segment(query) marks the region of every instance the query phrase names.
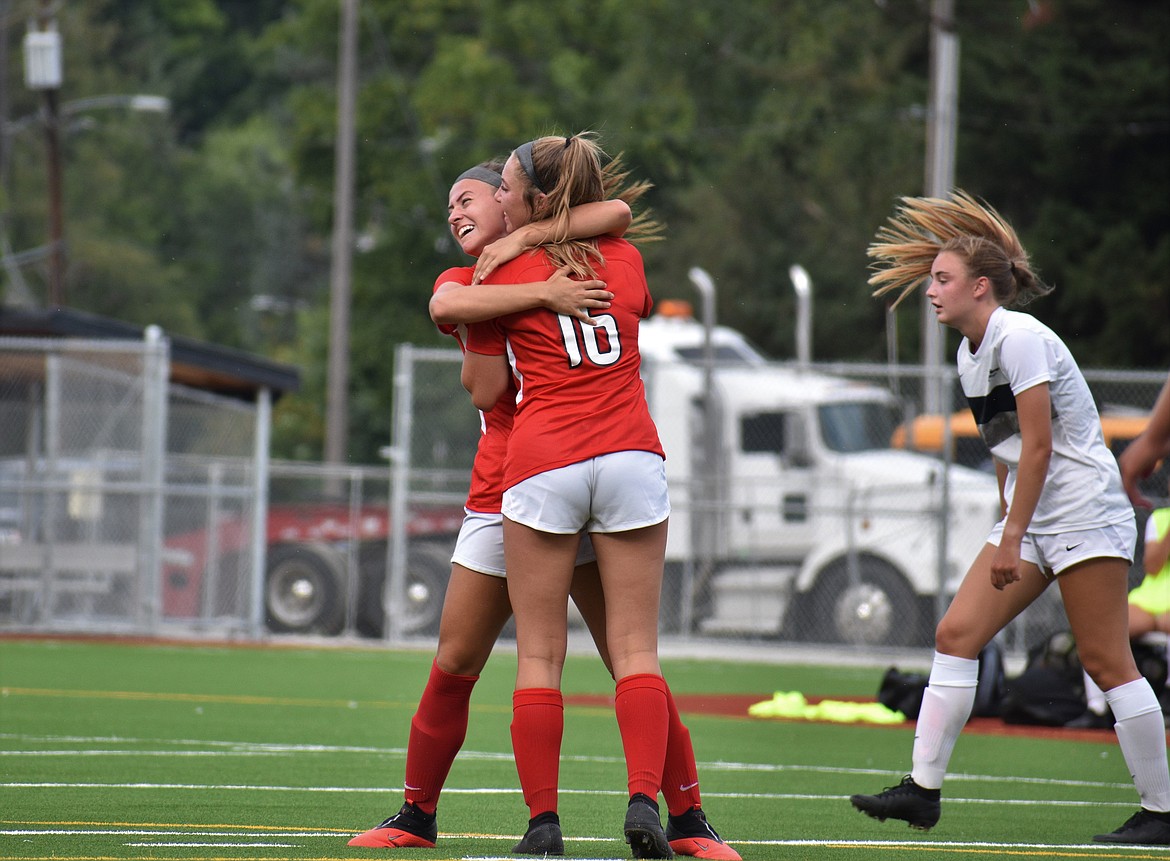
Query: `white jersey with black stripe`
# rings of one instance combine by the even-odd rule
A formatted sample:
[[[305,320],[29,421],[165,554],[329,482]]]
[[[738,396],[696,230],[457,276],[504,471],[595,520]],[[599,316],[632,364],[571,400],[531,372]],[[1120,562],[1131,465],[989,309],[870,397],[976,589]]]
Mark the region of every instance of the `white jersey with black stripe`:
[[[1116,459],[1105,445],[1098,412],[1088,387],[1069,349],[1053,331],[1030,315],[1001,308],[994,310],[979,348],[973,352],[968,338],[961,341],[957,359],[960,382],[983,438],[995,459],[1009,468],[1004,495],[1011,506],[1021,446],[1015,396],[1037,384],[1048,383],[1051,402],[1053,449],[1046,480],[1028,531],[1047,535],[1123,522],[1133,517],[1133,510],[1123,490]]]

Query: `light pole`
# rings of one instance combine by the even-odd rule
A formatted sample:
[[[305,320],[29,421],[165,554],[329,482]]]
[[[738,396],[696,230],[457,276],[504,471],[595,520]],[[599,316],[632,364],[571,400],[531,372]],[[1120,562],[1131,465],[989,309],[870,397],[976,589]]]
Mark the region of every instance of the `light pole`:
[[[49,206],[49,260],[48,301],[51,306],[60,308],[64,303],[64,240],[62,196],[62,174],[59,133],[58,94],[62,82],[61,39],[51,12],[49,0],[41,0],[35,29],[29,29],[24,40],[25,80],[29,89],[42,91],[44,98],[44,121],[47,159]]]
[[[931,0],[930,43],[930,105],[927,134],[926,191],[930,197],[947,197],[953,187],[956,154],[958,104],[959,39],[955,31],[954,12],[955,0]],[[944,466],[941,472],[940,502],[938,520],[939,536],[936,561],[937,581],[935,593],[936,617],[940,619],[946,608],[945,591],[945,575],[948,546],[950,498],[950,470],[945,461],[945,453],[950,451],[951,439],[950,420],[951,404],[950,389],[942,371],[943,331],[923,290],[922,301],[923,329],[923,361],[926,370],[924,405],[926,413],[938,415],[942,419]]]
[[[325,454],[326,464],[343,464],[346,459],[348,428],[349,331],[353,242],[353,200],[355,176],[356,140],[355,119],[359,0],[341,0],[340,19],[337,117],[338,127],[335,150],[334,203],[330,287],[330,330],[327,372]]]
[[[23,39],[25,83],[29,89],[43,93],[43,120],[46,148],[49,224],[48,261],[48,305],[60,308],[66,304],[65,283],[65,254],[63,196],[63,170],[61,148],[61,117],[63,113],[110,107],[127,107],[133,110],[166,112],[169,108],[169,101],[163,97],[145,95],[123,96],[97,96],[69,103],[67,112],[59,103],[59,92],[63,81],[62,42],[54,16],[54,0],[40,0],[37,16]],[[5,135],[11,130],[4,128]]]
[[[67,132],[70,118],[81,113],[103,109],[125,109],[136,112],[168,113],[171,105],[170,100],[162,96],[151,94],[107,94],[66,101],[56,106],[56,116],[53,122],[58,133],[63,127]],[[49,257],[51,263],[56,252],[63,252],[63,207],[61,203],[61,186],[59,180],[55,188],[50,187],[50,208],[57,215],[55,237],[52,229],[50,242],[45,245],[13,253],[8,252],[6,225],[0,220],[0,238],[3,242],[4,253],[3,264],[10,272],[16,267]],[[18,134],[31,127],[45,122],[44,111],[4,123],[0,130],[5,146]],[[49,171],[60,179],[62,172],[59,146],[50,150],[51,155]],[[7,192],[9,177],[6,160],[0,164],[0,182]],[[64,297],[60,291],[63,287],[63,280],[56,294],[50,293],[51,304],[63,304]],[[63,275],[62,269],[57,268],[57,272]]]

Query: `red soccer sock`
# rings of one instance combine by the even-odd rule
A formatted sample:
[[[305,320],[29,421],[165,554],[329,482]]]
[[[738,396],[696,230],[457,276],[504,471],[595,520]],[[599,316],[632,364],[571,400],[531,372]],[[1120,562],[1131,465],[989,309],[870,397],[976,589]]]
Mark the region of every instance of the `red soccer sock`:
[[[663,677],[652,674],[634,674],[622,678],[616,685],[615,710],[627,765],[628,789],[631,796],[641,792],[652,799],[657,799],[662,779],[668,732],[667,686]]]
[[[669,720],[666,753],[662,778],[662,793],[670,814],[677,816],[689,810],[701,807],[701,801],[697,768],[689,730],[683,723],[668,685],[666,691]]]
[[[544,688],[528,688],[514,691],[511,731],[515,762],[525,802],[529,809],[531,819],[545,812],[557,812],[560,750],[563,735],[564,715],[563,699],[560,690]]]
[[[467,729],[470,697],[478,676],[464,676],[447,673],[433,663],[428,681],[411,724],[404,777],[405,799],[427,813],[434,815],[440,793],[454,759],[463,743]]]

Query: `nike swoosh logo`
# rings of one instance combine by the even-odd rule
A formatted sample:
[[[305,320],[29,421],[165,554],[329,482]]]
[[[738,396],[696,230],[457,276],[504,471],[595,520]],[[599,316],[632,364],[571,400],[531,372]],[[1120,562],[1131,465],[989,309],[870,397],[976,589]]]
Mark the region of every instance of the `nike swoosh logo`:
[[[1072,545],[1066,545],[1066,552],[1071,551],[1082,545],[1084,542]]]
[[[404,789],[411,791],[421,791],[422,787],[413,786],[409,784],[404,783]]]
[[[680,785],[679,790],[682,791],[686,791],[699,785],[698,781],[685,785]]]

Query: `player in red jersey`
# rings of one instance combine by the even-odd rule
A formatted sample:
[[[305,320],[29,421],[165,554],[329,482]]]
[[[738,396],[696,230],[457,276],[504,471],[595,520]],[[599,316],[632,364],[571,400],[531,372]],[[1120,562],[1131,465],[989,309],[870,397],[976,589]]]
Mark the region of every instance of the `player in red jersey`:
[[[483,431],[476,455],[464,522],[454,555],[435,661],[412,725],[407,753],[405,802],[398,813],[350,841],[353,846],[412,848],[432,848],[437,840],[436,809],[440,791],[465,735],[471,690],[511,612],[504,580],[501,500],[503,460],[516,400],[514,388],[491,410],[481,415]],[[546,307],[555,312],[587,318],[587,309],[605,309],[611,296],[600,281],[576,281],[559,272],[543,282],[468,289],[474,272],[470,267],[454,267],[437,278],[429,309],[440,330],[464,343],[460,325],[531,307]],[[452,186],[448,204],[450,230],[465,252],[478,259],[490,245],[492,261],[513,258],[547,237],[549,225],[533,224],[504,237],[503,210],[494,198],[502,164],[488,162],[464,172]],[[603,604],[596,564],[586,540],[575,570],[572,597],[585,617],[606,663]],[[698,807],[698,781],[688,732],[672,706],[670,759],[675,790],[669,797],[683,807]],[[621,200],[605,200],[575,209],[568,229],[573,236],[623,232],[631,222],[629,206]],[[739,856],[702,830],[693,828],[679,847],[680,854],[733,861]]]
[[[469,328],[463,379],[478,407],[489,410],[514,377],[519,380],[516,415],[505,464],[503,514],[508,583],[517,626],[518,667],[512,729],[518,774],[531,815],[528,832],[515,851],[535,852],[561,840],[556,795],[564,710],[560,687],[567,637],[566,606],[578,532],[588,530],[597,556],[605,598],[607,640],[616,684],[615,709],[626,756],[630,799],[623,830],[636,858],[671,858],[671,836],[662,830],[656,798],[662,784],[670,697],[657,660],[657,624],[669,510],[662,451],[639,374],[638,325],[652,307],[639,253],[621,239],[569,240],[562,226],[558,241],[499,267],[484,284],[541,281],[562,267],[583,278],[601,278],[613,296],[608,309],[589,313],[594,326],[583,325],[575,316],[536,310],[515,313]],[[498,194],[510,231],[541,217],[563,225],[572,206],[604,199],[605,182],[601,150],[589,134],[543,138],[522,145],[509,157]]]

